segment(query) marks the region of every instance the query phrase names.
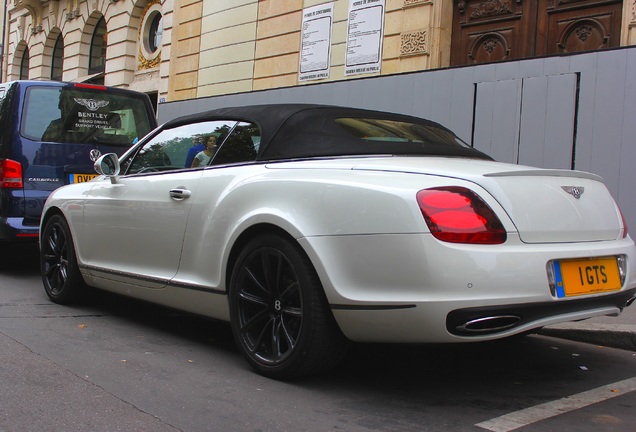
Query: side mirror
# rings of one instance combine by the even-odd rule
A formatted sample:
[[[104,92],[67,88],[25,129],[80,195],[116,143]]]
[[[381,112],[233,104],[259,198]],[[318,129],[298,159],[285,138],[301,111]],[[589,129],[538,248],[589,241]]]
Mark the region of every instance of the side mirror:
[[[94,168],[97,173],[101,175],[108,176],[110,179],[112,184],[115,184],[118,176],[120,172],[120,168],[119,159],[117,155],[113,153],[109,153],[102,156],[96,161],[95,160]]]

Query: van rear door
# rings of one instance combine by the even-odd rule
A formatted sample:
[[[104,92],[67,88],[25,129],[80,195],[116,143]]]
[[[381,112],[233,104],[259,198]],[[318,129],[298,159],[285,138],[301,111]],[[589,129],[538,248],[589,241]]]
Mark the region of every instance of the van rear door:
[[[94,177],[93,163],[100,155],[107,153],[123,154],[130,146],[157,126],[148,97],[140,93],[102,86],[82,84],[69,84],[61,86],[51,85],[30,85],[25,89],[20,128],[21,149],[14,149],[15,157],[21,157],[23,162],[26,218],[38,223],[45,200],[51,191],[65,184],[87,181]]]

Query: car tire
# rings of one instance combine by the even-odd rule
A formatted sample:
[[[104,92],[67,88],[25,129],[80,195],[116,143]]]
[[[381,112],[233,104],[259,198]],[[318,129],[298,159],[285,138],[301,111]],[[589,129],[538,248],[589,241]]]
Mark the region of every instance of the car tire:
[[[321,372],[336,366],[346,353],[348,342],[339,329],[332,314],[317,275],[309,259],[298,244],[279,235],[267,234],[253,239],[243,248],[238,257],[231,276],[229,292],[230,316],[233,335],[240,350],[252,367],[260,374],[274,379],[288,379]]]
[[[45,290],[49,298],[54,302],[60,304],[68,304],[77,301],[86,291],[87,287],[79,270],[71,233],[67,221],[60,215],[53,215],[46,223],[41,234],[40,257],[40,264],[41,274]]]

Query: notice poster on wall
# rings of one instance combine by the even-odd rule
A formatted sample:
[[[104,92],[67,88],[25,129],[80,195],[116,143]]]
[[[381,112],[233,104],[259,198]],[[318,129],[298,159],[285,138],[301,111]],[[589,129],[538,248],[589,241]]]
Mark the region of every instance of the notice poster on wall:
[[[345,69],[345,75],[352,75],[379,72],[381,67],[383,31],[385,0],[350,0],[349,11]]]
[[[303,10],[302,31],[299,76],[299,81],[304,81],[329,78],[331,43],[334,3],[329,3],[308,8]]]

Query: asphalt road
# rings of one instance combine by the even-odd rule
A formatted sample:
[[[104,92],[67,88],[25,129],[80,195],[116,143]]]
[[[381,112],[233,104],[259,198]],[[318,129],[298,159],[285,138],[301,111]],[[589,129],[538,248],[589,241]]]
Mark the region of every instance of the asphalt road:
[[[189,316],[109,294],[97,295],[84,305],[66,308],[49,302],[41,286],[35,248],[3,248],[0,257],[0,432],[19,431],[478,431],[603,431],[632,430],[636,417],[636,352],[535,335],[485,344],[406,346],[380,345],[356,345],[341,368],[323,375],[290,382],[272,381],[254,374],[237,352],[227,324]]]

